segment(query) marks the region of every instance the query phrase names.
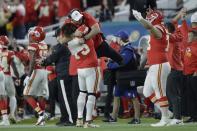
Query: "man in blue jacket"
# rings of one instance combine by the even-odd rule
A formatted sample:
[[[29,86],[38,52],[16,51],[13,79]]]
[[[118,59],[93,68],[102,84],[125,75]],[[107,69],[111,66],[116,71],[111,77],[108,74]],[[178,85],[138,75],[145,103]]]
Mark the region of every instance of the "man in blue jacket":
[[[134,49],[129,41],[129,36],[127,32],[125,31],[120,31],[115,35],[117,38],[117,42],[121,45],[120,54],[122,56],[124,64],[120,66],[119,64],[113,61],[110,61],[107,66],[108,66],[108,69],[124,72],[124,71],[126,72],[134,70],[137,70],[138,64],[138,57],[135,52],[135,49]],[[109,122],[116,122],[117,120],[118,111],[120,103],[120,97],[125,97],[131,99],[133,103],[134,109],[135,112],[134,117],[129,124],[140,124],[140,105],[139,101],[137,97],[137,91],[136,87],[131,88],[127,87],[118,87],[116,84],[115,86],[114,97],[113,110],[111,120],[110,118]]]

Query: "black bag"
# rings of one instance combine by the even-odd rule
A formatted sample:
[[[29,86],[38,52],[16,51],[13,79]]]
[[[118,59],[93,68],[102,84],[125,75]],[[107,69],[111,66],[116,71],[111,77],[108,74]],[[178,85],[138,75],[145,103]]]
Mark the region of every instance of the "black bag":
[[[123,88],[131,88],[139,86],[143,86],[144,84],[144,83],[146,76],[146,72],[148,71],[144,70],[135,70],[133,71],[124,72],[122,71],[117,71],[116,74],[116,78],[118,87]]]
[[[105,70],[104,71],[104,85],[115,85],[116,84],[115,71],[107,69]]]

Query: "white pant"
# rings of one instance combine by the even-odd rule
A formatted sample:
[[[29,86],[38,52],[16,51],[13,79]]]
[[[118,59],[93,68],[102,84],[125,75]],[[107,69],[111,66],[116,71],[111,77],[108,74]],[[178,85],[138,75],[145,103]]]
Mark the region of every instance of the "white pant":
[[[10,96],[15,96],[16,93],[14,84],[13,79],[11,75],[6,75],[5,73],[4,77],[5,75],[5,88],[7,95],[7,96],[12,97]]]
[[[29,82],[25,87],[24,91],[23,92],[24,95],[38,96],[42,96],[46,98],[49,96],[48,86],[47,71],[44,69],[37,69],[35,70],[34,70],[30,78]]]
[[[100,82],[100,69],[99,71],[98,67],[93,67],[91,68],[87,68],[79,69],[77,70],[78,74],[78,79],[80,91],[87,91],[89,93],[96,93],[98,87]]]
[[[143,92],[144,96],[147,97],[151,96],[154,92],[155,94],[157,99],[159,99],[166,96],[166,86],[167,78],[170,72],[170,66],[168,62],[165,63],[153,65],[151,65],[149,69],[145,80]]]
[[[0,95],[6,95],[5,84],[5,77],[3,72],[1,70],[0,73]]]

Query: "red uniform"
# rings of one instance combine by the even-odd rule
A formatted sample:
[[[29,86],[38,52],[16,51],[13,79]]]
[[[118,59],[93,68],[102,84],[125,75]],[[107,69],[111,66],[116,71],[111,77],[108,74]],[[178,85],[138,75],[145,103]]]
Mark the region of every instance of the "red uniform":
[[[168,56],[168,60],[171,66],[171,68],[178,70],[183,70],[183,65],[181,57],[181,51],[182,51],[181,47],[181,43],[183,38],[181,33],[179,29],[177,29],[177,30],[174,34],[170,35],[169,42]]]
[[[9,75],[11,75],[10,68],[11,62],[14,56],[14,52],[12,51],[4,50],[6,51],[2,51],[1,60],[1,66],[3,70],[4,74]]]
[[[81,50],[78,54],[80,58],[78,60],[77,58],[76,65],[77,63],[77,68],[83,68],[96,67],[98,66],[98,62],[96,53],[94,48],[94,44],[92,40],[90,39],[91,40],[87,40],[85,45],[87,45],[88,49],[85,49],[85,47],[82,51]],[[88,55],[83,55],[83,52],[86,52],[87,54]]]
[[[162,33],[162,38],[160,39],[156,39],[152,34],[150,37],[150,47],[146,50],[148,50],[147,55],[148,64],[150,65],[159,64],[167,62],[166,52],[167,42],[166,31],[165,27],[161,24],[159,25],[155,25],[155,27],[159,29]]]
[[[28,0],[26,1],[25,2],[25,11],[26,9],[25,22],[27,23],[32,22],[36,22],[38,17],[37,14],[36,9],[35,11],[34,7],[36,3],[36,0]]]
[[[33,43],[29,45],[28,48],[29,51],[35,51],[36,55],[35,53],[36,61],[35,59],[36,63],[34,67],[34,69],[42,69],[45,67],[42,67],[39,63],[40,60],[46,57],[48,50],[48,48],[46,44],[44,43]]]
[[[84,18],[84,23],[87,27],[91,28],[94,24],[98,23],[98,22],[94,17],[89,14],[85,12],[82,12],[82,14]],[[103,39],[100,33],[96,35],[92,38],[94,42],[94,46],[96,50],[103,41]]]
[[[186,47],[184,57],[184,74],[187,75],[194,74],[192,73],[197,72],[197,41],[193,41],[195,42],[189,43],[188,44]]]
[[[54,66],[47,66],[46,69],[48,73],[48,80],[51,81],[57,77],[57,74],[56,74]]]

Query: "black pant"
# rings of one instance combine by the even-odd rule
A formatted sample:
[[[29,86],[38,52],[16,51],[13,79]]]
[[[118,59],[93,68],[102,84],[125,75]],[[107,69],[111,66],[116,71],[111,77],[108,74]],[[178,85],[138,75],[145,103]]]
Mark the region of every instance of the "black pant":
[[[55,116],[55,104],[57,100],[58,102],[58,89],[57,85],[58,87],[57,79],[58,78],[54,79],[48,82],[49,92],[49,99],[50,109],[50,113],[51,117],[54,116]]]
[[[196,121],[197,119],[197,110],[196,112],[197,108],[197,76],[188,75],[187,77],[187,81],[188,95],[188,103],[189,109],[188,107],[189,111],[189,116],[195,119]]]
[[[104,42],[96,49],[97,56],[100,57],[106,57],[111,58],[111,59],[119,64],[122,64],[123,60],[123,59],[120,54],[116,52],[113,48],[110,47],[106,41],[102,41]]]
[[[76,115],[78,114],[77,109],[77,99],[79,95],[79,87],[78,80],[78,76],[76,75],[77,76],[72,76],[72,91],[71,95],[72,93],[73,105],[73,110],[72,108],[73,116],[73,121],[76,121],[78,116]]]
[[[73,119],[73,110],[72,112],[73,106],[72,91],[72,82],[70,78],[68,81],[68,78],[58,78],[58,99],[60,107],[61,114],[60,121],[63,122],[70,122],[68,121],[73,122],[71,121],[76,122]],[[69,116],[70,113],[70,118]]]
[[[107,88],[107,95],[105,103],[104,115],[106,118],[109,117],[111,112],[112,108],[111,104],[113,100],[113,93],[114,85],[108,85]]]
[[[182,80],[183,76],[182,71],[178,71],[178,70],[171,69],[171,71],[167,79],[167,84],[166,91],[167,97],[169,101],[169,103],[172,108],[174,115],[175,119],[181,119],[181,94],[182,84]]]

